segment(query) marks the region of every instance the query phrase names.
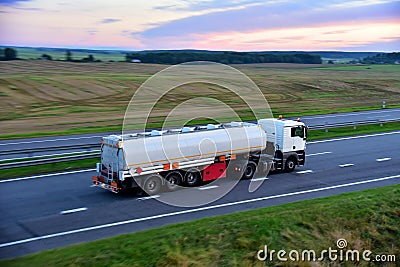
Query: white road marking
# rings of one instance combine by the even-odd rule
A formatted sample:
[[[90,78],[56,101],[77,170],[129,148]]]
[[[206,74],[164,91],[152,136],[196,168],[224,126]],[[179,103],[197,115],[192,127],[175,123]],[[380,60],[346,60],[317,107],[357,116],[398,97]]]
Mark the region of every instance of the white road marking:
[[[388,161],[392,159],[389,157],[386,158],[384,158],[376,159],[377,163],[378,162]]]
[[[311,170],[305,170],[303,171],[299,171],[295,173],[300,174],[304,174],[309,173],[313,173],[313,171]]]
[[[161,196],[159,195],[155,195],[151,196],[138,198],[136,199],[139,200],[146,200],[158,198]]]
[[[85,172],[96,171],[96,169],[83,169],[85,170],[80,170],[63,172],[57,173],[47,174],[32,176],[16,178],[10,179],[0,180],[0,183],[11,182],[23,180],[26,180],[40,178],[46,177],[63,175],[68,174],[72,174]]]
[[[371,137],[380,136],[390,135],[395,134],[400,134],[400,131],[396,131],[392,132],[388,132],[373,134],[364,135],[354,136],[339,138],[329,139],[313,141],[307,142],[307,144],[313,144],[331,142],[338,141],[355,139]]]
[[[63,141],[74,140],[78,140],[94,138],[101,138],[104,136],[90,136],[86,137],[78,137],[64,138],[56,139],[38,140],[27,141],[17,142],[5,143],[1,143],[0,146],[10,145],[27,144],[36,143],[53,142]]]
[[[258,178],[254,178],[250,180],[252,181],[258,181],[269,180],[269,178],[267,177],[262,177]]]
[[[213,185],[211,186],[203,187],[199,187],[198,190],[206,190],[215,188],[219,188],[218,187],[217,185]]]
[[[354,164],[350,163],[346,163],[348,164],[342,164],[338,166],[342,168],[344,167],[347,167],[354,166]]]
[[[313,156],[320,155],[329,154],[333,153],[328,151],[326,152],[322,152],[310,154],[307,154],[306,157],[309,156]]]
[[[250,203],[272,199],[317,192],[346,187],[382,181],[387,180],[400,178],[400,174],[396,175],[373,179],[350,183],[338,185],[319,188],[283,194],[270,196],[225,203],[217,205],[203,207],[162,214],[128,220],[122,221],[106,224],[97,225],[89,227],[83,228],[40,236],[4,243],[0,244],[0,248],[41,240],[46,239],[63,236],[84,232],[124,225],[139,222],[147,221],[162,218],[197,212],[213,209],[243,204]]]
[[[61,211],[60,214],[65,215],[65,214],[69,214],[73,213],[87,210],[89,208],[83,207],[82,208],[78,208],[69,210]]]

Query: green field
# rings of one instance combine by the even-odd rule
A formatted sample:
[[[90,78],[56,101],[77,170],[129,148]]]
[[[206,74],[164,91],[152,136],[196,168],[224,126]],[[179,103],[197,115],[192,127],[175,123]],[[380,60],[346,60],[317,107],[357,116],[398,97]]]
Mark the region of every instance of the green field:
[[[260,209],[207,218],[191,222],[166,226],[156,229],[118,236],[93,242],[80,244],[39,253],[12,260],[0,261],[0,266],[265,266],[256,256],[258,251],[267,245],[269,250],[313,250],[320,255],[321,251],[328,248],[337,249],[336,240],[344,238],[347,242],[346,250],[371,251],[370,259],[379,254],[396,255],[396,262],[386,263],[368,262],[362,261],[330,262],[325,253],[325,260],[321,262],[298,261],[294,262],[280,262],[275,256],[272,262],[268,260],[264,262],[269,266],[279,265],[288,266],[365,266],[396,266],[400,258],[400,229],[398,224],[400,215],[400,185],[396,185],[343,194],[319,199],[309,200]]]
[[[2,130],[2,138],[74,133],[112,131],[121,129],[126,108],[133,94],[141,84],[154,74],[168,66],[151,64],[138,64],[118,62],[78,63],[57,61],[28,60],[0,62],[0,126]],[[386,102],[388,108],[400,106],[400,65],[371,66],[369,70],[364,66],[348,66],[285,64],[251,64],[233,66],[251,78],[263,93],[276,117],[281,114],[285,117],[373,109],[381,109],[382,101]],[[205,97],[218,100],[231,107],[242,119],[247,120],[255,117],[240,98],[225,88],[211,84],[193,83],[176,87],[158,100],[150,115],[148,126],[156,127],[161,126],[167,115],[179,104],[197,97]],[[185,113],[180,114],[203,120],[201,111],[192,109],[189,114]],[[147,116],[142,110],[138,110],[132,122]],[[222,111],[216,108],[212,110],[217,117]],[[150,105],[145,98],[141,105]],[[177,126],[182,121],[176,121]]]

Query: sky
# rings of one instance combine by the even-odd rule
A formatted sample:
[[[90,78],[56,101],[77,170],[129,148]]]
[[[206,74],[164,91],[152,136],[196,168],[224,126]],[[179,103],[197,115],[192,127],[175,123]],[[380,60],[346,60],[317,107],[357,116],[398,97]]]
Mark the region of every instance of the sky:
[[[372,51],[392,52],[400,50],[400,1],[384,0],[331,0],[323,1],[307,0],[303,1],[285,0],[188,0],[77,0],[73,1],[63,0],[0,0],[0,45],[11,46],[56,47],[134,50],[172,49],[195,49],[218,50],[251,51]]]

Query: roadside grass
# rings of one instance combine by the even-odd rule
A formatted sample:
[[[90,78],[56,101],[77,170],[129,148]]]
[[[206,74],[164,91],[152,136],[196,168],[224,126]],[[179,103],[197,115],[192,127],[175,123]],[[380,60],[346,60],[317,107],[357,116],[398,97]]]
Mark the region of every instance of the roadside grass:
[[[150,230],[138,232],[42,252],[14,259],[0,261],[0,266],[262,266],[266,264],[272,266],[314,266],[355,266],[381,266],[382,263],[368,262],[362,261],[362,251],[372,250],[371,259],[377,254],[396,255],[398,262],[400,255],[400,229],[398,225],[400,214],[400,184],[316,199],[296,202],[282,205],[202,219],[191,222],[170,225]],[[342,250],[359,250],[361,261],[330,262],[326,252],[324,262],[309,262],[305,261],[289,262],[282,262],[277,259],[276,251],[283,249],[287,252],[294,250],[299,251],[300,255],[302,250],[315,250],[318,259],[324,249],[338,249],[335,242],[342,237],[347,241],[347,247]],[[267,244],[269,251],[275,250],[273,261],[260,262],[257,258],[257,252]],[[394,267],[396,263],[387,264]]]
[[[1,170],[0,175],[0,179],[7,179],[27,176],[43,174],[46,174],[54,172],[66,171],[79,169],[90,168],[95,168],[97,162],[101,160],[98,158],[91,158],[93,159],[74,160],[66,162],[61,162],[48,164],[44,164],[32,166],[22,167],[17,168],[5,169]]]

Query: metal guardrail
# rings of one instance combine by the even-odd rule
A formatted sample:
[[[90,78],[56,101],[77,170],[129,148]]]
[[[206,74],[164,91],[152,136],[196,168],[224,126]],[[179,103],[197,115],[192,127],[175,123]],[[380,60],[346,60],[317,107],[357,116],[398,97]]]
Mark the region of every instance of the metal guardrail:
[[[307,127],[311,130],[325,129],[334,128],[348,127],[352,126],[355,127],[361,125],[381,124],[382,126],[384,123],[395,122],[399,122],[400,120],[400,118],[395,118],[395,119],[375,120],[371,120],[357,121],[341,123],[328,124],[317,125],[309,126]]]
[[[0,164],[0,170],[21,167],[33,166],[37,165],[53,163],[64,162],[75,160],[79,160],[93,158],[99,157],[101,155],[98,153],[92,153],[90,154],[85,154],[69,156],[60,157],[54,158],[50,158],[34,160],[25,161],[17,162],[13,162]]]
[[[73,155],[57,157],[50,157],[43,154],[43,159],[30,160],[24,161],[13,162],[0,164],[0,170],[3,169],[31,166],[43,164],[53,163],[64,162],[75,160],[86,159],[92,158],[99,157],[100,153],[90,153],[89,149],[99,148],[100,144],[96,142],[96,144],[73,145],[61,146],[56,146],[39,148],[27,149],[20,149],[8,151],[0,151],[0,155],[22,154],[26,154],[30,155],[34,153],[50,151],[70,150],[79,149],[88,149],[75,152],[75,154],[88,152],[85,154]],[[396,122],[400,121],[400,117],[395,119],[375,120],[359,121],[340,123],[317,125],[307,127],[311,130],[325,129],[345,127],[351,126],[356,127],[360,125],[377,124],[383,125],[385,123],[392,122]]]
[[[38,148],[18,149],[6,151],[0,151],[0,156],[4,155],[21,154],[30,154],[42,152],[55,151],[66,150],[81,149],[83,152],[86,149],[100,148],[100,143],[96,143],[94,144],[75,145],[55,146],[48,147]]]

